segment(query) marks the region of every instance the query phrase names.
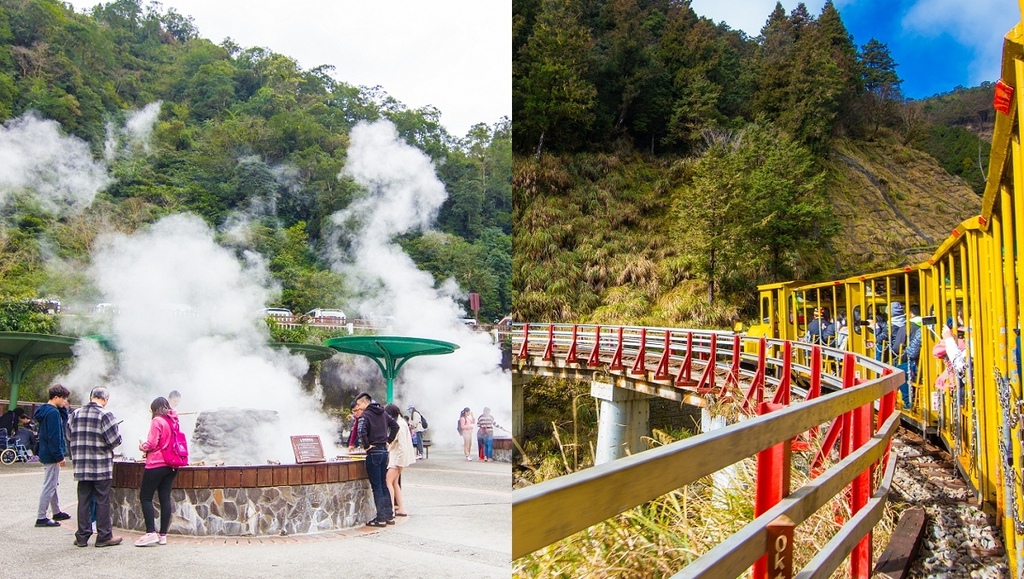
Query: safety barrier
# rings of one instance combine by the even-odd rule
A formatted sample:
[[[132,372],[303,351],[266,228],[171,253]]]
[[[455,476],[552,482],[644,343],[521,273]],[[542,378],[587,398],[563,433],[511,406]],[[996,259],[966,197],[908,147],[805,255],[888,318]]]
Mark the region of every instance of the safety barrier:
[[[754,521],[685,568],[678,577],[732,577],[755,564],[755,576],[766,577],[770,535],[777,538],[780,521],[791,529],[848,488],[852,517],[799,577],[827,577],[850,554],[853,576],[867,577],[871,569],[871,530],[880,518],[895,465],[887,450],[899,416],[895,411],[895,392],[905,375],[870,358],[811,345],[775,340],[751,339],[731,333],[661,328],[602,328],[597,326],[524,324],[512,327],[515,372],[562,376],[566,370],[600,373],[619,386],[660,395],[683,391],[693,394],[728,398],[758,415],[726,427],[513,492],[513,556],[518,558],[752,456],[758,456],[758,487]],[[813,482],[789,493],[790,449],[828,424],[821,450],[812,462]],[[789,404],[795,377],[805,383],[804,400]],[[825,458],[838,441],[840,461],[822,472]],[[880,460],[886,472],[876,487],[873,472]],[[839,388],[834,393],[822,392],[822,384]],[[776,390],[771,403],[764,400],[770,389]]]

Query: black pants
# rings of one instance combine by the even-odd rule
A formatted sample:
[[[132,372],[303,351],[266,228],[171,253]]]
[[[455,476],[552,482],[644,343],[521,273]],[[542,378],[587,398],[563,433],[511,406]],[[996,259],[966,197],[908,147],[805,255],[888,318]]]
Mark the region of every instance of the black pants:
[[[175,469],[166,466],[152,469],[146,469],[143,476],[140,492],[140,500],[146,526],[147,534],[156,532],[153,498],[154,492],[158,494],[160,509],[160,534],[166,534],[169,529],[172,511],[171,502],[171,491],[174,479],[177,473]]]
[[[90,512],[93,498],[96,500],[96,525],[98,541],[107,541],[113,538],[110,499],[111,479],[96,481],[78,481],[77,487],[78,503],[77,517],[78,529],[75,535],[79,543],[86,543],[92,535],[92,518]]]

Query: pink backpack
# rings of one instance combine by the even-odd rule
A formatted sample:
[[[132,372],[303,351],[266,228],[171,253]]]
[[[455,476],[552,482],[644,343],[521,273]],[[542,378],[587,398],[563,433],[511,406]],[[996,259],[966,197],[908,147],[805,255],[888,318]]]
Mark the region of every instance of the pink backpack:
[[[171,439],[164,453],[164,458],[167,465],[173,468],[179,468],[188,465],[188,459],[189,455],[188,450],[187,440],[185,436],[180,430],[177,420],[173,420],[169,417],[165,415],[164,416],[171,428]]]

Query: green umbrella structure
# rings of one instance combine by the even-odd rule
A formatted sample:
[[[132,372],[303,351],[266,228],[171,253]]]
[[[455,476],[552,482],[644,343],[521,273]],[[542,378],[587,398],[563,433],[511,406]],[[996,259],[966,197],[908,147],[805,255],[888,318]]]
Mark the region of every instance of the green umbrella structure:
[[[387,403],[393,403],[393,387],[394,379],[401,367],[411,358],[423,355],[440,355],[453,353],[459,346],[453,343],[433,339],[408,337],[359,335],[334,338],[325,341],[325,345],[340,352],[365,356],[372,358],[381,370],[387,385],[386,395]]]
[[[293,354],[300,354],[305,356],[309,362],[317,362],[326,360],[332,357],[336,351],[328,347],[310,344],[277,342],[272,342],[268,345],[275,349],[283,347],[288,349]]]
[[[0,365],[11,388],[9,410],[13,410],[17,405],[19,389],[27,373],[39,363],[45,360],[67,358],[73,357],[72,347],[79,338],[57,335],[16,332],[0,332]]]

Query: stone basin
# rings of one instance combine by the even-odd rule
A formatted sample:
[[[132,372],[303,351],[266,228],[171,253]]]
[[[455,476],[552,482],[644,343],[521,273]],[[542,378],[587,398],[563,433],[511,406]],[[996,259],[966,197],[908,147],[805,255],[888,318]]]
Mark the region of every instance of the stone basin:
[[[190,466],[179,469],[172,491],[173,512],[170,532],[184,535],[205,536],[249,536],[311,533],[360,527],[374,515],[372,495],[363,461],[345,461],[307,464],[224,466]],[[145,526],[139,499],[139,492],[145,464],[141,462],[115,461],[111,494],[113,526],[144,532]],[[159,500],[154,494],[154,506],[159,514]]]

